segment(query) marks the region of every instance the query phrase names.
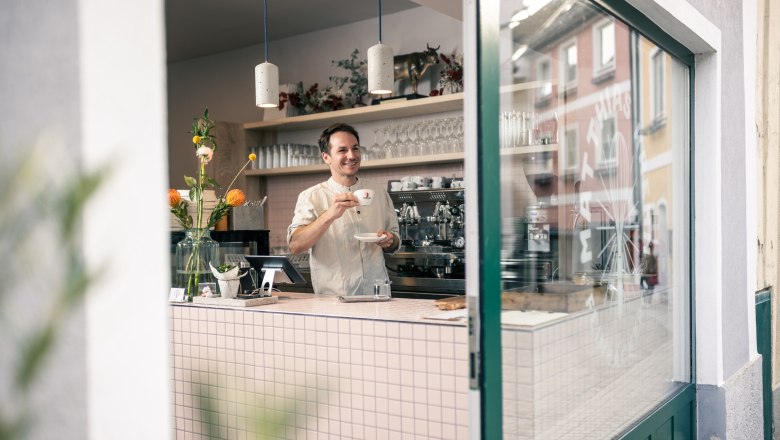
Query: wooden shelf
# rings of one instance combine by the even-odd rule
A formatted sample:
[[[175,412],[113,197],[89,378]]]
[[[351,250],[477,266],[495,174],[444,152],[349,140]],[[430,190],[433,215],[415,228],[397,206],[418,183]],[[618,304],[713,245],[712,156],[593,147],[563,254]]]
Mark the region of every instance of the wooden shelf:
[[[454,163],[463,161],[464,155],[461,151],[454,153],[449,153],[432,155],[401,157],[403,158],[378,159],[362,162],[360,167],[362,170],[384,168],[391,168],[409,166],[413,166],[421,164],[431,164]],[[329,168],[324,164],[306,166],[278,168],[258,170],[250,170],[245,172],[245,176],[250,177],[276,176],[306,174],[327,173]]]
[[[359,123],[438,113],[463,109],[463,93],[458,93],[447,95],[407,100],[390,101],[382,104],[300,116],[291,117],[265,121],[246,123],[243,126],[245,130],[258,131],[268,130],[283,131],[316,128],[322,128],[334,122]]]

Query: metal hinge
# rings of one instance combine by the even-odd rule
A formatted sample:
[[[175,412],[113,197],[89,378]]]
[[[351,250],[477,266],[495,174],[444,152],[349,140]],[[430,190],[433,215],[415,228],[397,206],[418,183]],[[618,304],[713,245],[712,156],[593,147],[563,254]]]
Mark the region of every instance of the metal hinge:
[[[478,312],[478,296],[467,296],[468,326],[469,350],[469,385],[471,390],[478,390],[480,386],[479,379],[481,371],[481,359],[480,340],[479,336],[480,332],[480,324]]]

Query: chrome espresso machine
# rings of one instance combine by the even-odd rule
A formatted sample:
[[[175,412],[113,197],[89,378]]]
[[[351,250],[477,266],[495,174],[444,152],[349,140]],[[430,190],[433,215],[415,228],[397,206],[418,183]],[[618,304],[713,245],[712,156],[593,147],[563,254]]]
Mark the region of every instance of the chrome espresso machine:
[[[389,193],[395,208],[400,228],[401,246],[396,254],[384,256],[392,285],[393,295],[402,297],[433,298],[456,294],[465,294],[465,275],[464,192],[461,179],[453,181],[445,179],[440,188],[432,189],[428,187],[409,189],[399,189],[398,182],[389,182]]]

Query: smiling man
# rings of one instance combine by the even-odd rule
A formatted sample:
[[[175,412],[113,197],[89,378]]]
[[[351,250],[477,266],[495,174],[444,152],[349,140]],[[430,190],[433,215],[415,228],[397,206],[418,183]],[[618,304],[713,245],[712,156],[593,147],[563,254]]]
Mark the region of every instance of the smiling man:
[[[400,242],[398,222],[392,202],[385,188],[360,180],[358,176],[361,160],[361,153],[358,133],[353,127],[340,123],[326,128],[318,140],[322,159],[330,168],[331,176],[329,180],[304,190],[298,197],[292,222],[287,231],[287,241],[292,255],[310,251],[310,270],[315,293],[343,295],[372,294],[374,284],[388,279],[383,254],[397,251]],[[376,196],[370,205],[361,206],[353,192],[362,189],[373,189]],[[378,238],[376,242],[363,242],[354,237],[361,233],[375,233]]]

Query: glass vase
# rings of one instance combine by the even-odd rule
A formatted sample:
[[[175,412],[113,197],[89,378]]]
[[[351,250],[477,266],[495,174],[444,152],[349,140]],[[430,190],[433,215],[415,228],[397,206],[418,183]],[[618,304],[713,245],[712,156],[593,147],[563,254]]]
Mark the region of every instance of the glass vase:
[[[216,281],[209,266],[209,261],[215,267],[219,267],[219,244],[210,237],[210,231],[205,228],[192,228],[185,231],[185,238],[176,245],[175,259],[176,269],[176,287],[184,288],[187,300],[192,301],[193,296],[198,295],[198,287],[200,283],[215,283]]]

